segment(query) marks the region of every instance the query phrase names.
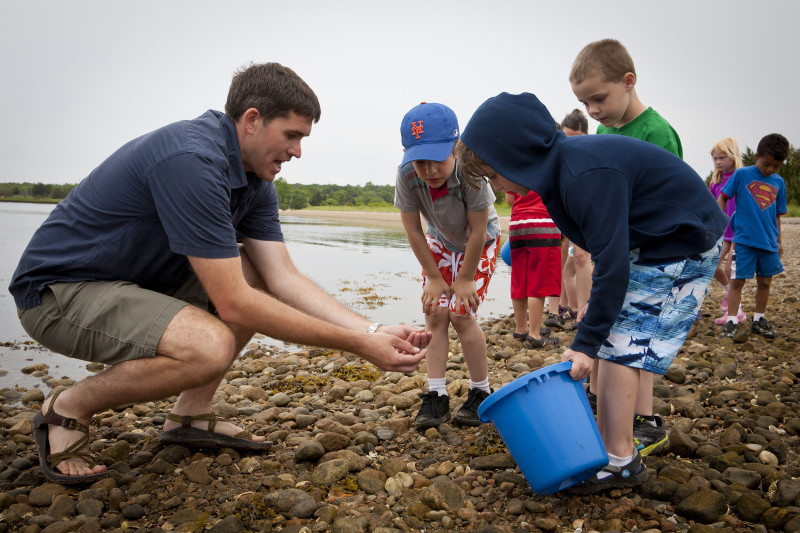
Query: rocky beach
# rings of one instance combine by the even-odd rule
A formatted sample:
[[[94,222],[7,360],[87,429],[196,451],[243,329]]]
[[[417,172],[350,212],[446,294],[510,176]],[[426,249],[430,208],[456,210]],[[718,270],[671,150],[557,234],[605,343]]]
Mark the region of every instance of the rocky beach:
[[[53,389],[71,385],[72,380],[51,374],[47,365],[35,362],[22,371],[41,380],[40,388],[0,388],[0,531],[42,532],[97,531],[142,532],[260,531],[361,533],[406,531],[545,532],[800,532],[800,390],[798,273],[800,266],[800,219],[783,220],[784,273],[774,279],[767,316],[780,335],[772,341],[749,332],[749,322],[734,339],[719,339],[714,320],[720,313],[721,287],[714,281],[699,319],[666,376],[656,378],[654,407],[671,429],[667,451],[645,459],[650,478],[640,487],[587,496],[565,494],[534,495],[491,424],[466,429],[447,423],[420,433],[412,425],[426,383],[425,362],[412,374],[384,372],[349,353],[311,348],[290,352],[252,344],[233,365],[214,398],[214,413],[231,419],[274,443],[268,454],[238,453],[232,449],[198,450],[160,444],[157,438],[174,399],[123,406],[97,414],[92,422],[91,451],[109,468],[110,477],[90,485],[66,487],[46,482],[41,473],[30,420]],[[483,321],[488,346],[490,383],[496,389],[533,370],[555,363],[574,333],[567,329],[553,333],[561,337],[561,347],[529,351],[513,338],[513,316]],[[458,339],[452,329],[447,377],[453,412],[466,398],[469,380]],[[747,281],[743,298],[744,310],[751,319],[755,281]],[[368,212],[372,220],[390,217]],[[305,211],[291,214],[315,216]]]

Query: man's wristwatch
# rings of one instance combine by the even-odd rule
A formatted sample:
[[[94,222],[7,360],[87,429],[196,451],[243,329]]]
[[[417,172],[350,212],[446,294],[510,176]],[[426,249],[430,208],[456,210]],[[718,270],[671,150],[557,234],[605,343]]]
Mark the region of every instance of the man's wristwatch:
[[[384,325],[383,324],[378,322],[376,322],[372,324],[367,328],[367,333],[371,334],[377,332],[380,327]]]

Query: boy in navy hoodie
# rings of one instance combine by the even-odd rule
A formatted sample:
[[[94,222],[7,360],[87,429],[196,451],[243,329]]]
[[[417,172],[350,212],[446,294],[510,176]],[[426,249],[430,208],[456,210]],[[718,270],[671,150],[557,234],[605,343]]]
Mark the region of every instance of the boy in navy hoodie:
[[[526,194],[529,189],[539,193],[555,223],[570,241],[589,252],[595,262],[590,302],[572,344],[561,357],[572,362],[572,379],[583,379],[589,374],[594,359],[599,359],[598,425],[610,458],[610,463],[594,477],[573,488],[574,492],[588,494],[611,488],[637,486],[647,479],[646,467],[634,445],[632,426],[640,369],[663,375],[684,342],[704,298],[718,260],[722,236],[728,220],[696,172],[679,159],[650,143],[621,136],[566,136],[557,130],[551,114],[533,94],[501,94],[484,102],[473,115],[462,134],[457,153],[465,181],[473,184],[486,176],[496,189]]]

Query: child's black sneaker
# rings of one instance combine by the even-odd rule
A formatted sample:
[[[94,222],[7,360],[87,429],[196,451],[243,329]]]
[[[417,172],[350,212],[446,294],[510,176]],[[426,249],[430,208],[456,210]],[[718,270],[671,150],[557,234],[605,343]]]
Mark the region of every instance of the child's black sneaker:
[[[454,416],[454,422],[461,425],[472,426],[477,426],[483,424],[477,413],[478,409],[481,404],[490,394],[480,389],[474,388],[470,388],[467,399]],[[494,390],[490,389],[491,393]]]
[[[766,338],[773,339],[777,337],[777,333],[776,331],[767,320],[766,318],[762,317],[757,321],[753,321],[751,325],[751,333],[758,334]]]
[[[538,339],[527,335],[527,339],[523,342],[523,346],[528,349],[542,348],[550,346],[557,346],[561,343],[559,337],[553,336],[543,336]]]
[[[633,459],[626,465],[621,467],[608,465],[601,470],[598,474],[566,490],[571,494],[580,495],[589,495],[616,488],[634,487],[640,485],[646,481],[648,477],[646,466],[642,463],[640,454],[637,450]]]
[[[528,337],[528,333],[521,333],[513,332],[512,335],[514,339],[522,342],[526,341]],[[549,336],[551,332],[550,328],[544,326],[540,328],[540,336],[544,337]]]
[[[560,330],[563,329],[564,322],[557,314],[551,313],[547,313],[547,318],[544,318],[543,325],[548,327]]]
[[[723,326],[718,338],[733,338],[737,334],[738,330],[738,324],[731,321],[727,321]]]
[[[514,339],[519,341],[521,342],[525,341],[527,337],[527,333],[523,333],[513,332],[512,335]]]
[[[668,443],[668,438],[667,429],[662,418],[658,415],[653,415],[651,420],[647,417],[640,415],[635,415],[634,420],[633,429],[634,445],[636,446],[638,453],[642,456],[654,455],[664,450]]]
[[[436,427],[450,419],[449,402],[449,395],[444,395],[440,396],[435,390],[430,392],[419,395],[422,400],[422,404],[415,419],[415,429],[426,429]]]

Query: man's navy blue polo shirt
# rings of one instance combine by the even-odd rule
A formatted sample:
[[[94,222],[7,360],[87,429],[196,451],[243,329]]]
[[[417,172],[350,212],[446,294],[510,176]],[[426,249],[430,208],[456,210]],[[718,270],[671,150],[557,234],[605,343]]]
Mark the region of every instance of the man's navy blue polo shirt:
[[[79,184],[54,210],[34,235],[22,256],[9,288],[19,309],[33,308],[40,303],[40,293],[49,283],[106,280],[130,281],[152,290],[166,290],[184,282],[192,270],[186,256],[206,258],[229,258],[238,256],[237,235],[260,240],[282,241],[275,186],[244,171],[234,122],[221,112],[210,110],[196,119],[171,124],[129,142],[116,151]]]

